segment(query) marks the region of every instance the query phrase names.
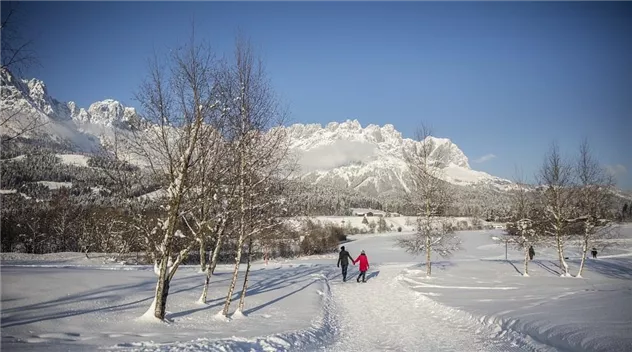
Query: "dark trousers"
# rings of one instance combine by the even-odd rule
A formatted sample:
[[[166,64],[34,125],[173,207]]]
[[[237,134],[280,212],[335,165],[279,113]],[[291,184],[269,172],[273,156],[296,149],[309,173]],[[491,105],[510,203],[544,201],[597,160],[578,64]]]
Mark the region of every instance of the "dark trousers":
[[[357,279],[357,282],[359,282],[361,277],[362,277],[362,281],[365,282],[366,282],[366,271],[361,271]]]
[[[343,281],[346,281],[348,265],[341,265],[342,271]]]

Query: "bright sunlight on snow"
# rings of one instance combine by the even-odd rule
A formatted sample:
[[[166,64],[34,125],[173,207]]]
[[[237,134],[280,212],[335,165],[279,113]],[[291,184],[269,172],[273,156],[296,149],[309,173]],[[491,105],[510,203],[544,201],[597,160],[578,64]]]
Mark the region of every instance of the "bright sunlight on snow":
[[[203,281],[199,266],[184,266],[174,278],[172,297],[167,308],[167,323],[141,318],[152,302],[155,280],[152,267],[106,263],[97,256],[87,260],[82,254],[62,253],[42,256],[2,253],[2,346],[4,350],[37,351],[114,350],[137,351],[280,351],[288,350],[321,351],[623,351],[632,350],[632,310],[628,307],[632,290],[632,254],[630,247],[607,250],[596,259],[589,259],[583,278],[560,278],[554,250],[536,250],[528,278],[521,275],[522,253],[509,249],[506,262],[504,246],[495,240],[500,230],[460,232],[465,248],[449,260],[435,260],[433,277],[427,279],[421,257],[415,258],[396,246],[395,239],[407,233],[351,236],[346,246],[354,258],[365,249],[370,265],[366,283],[356,283],[357,266],[350,269],[351,278],[343,283],[334,254],[290,260],[254,263],[246,308],[226,318],[219,314],[230,276],[230,266],[219,266],[212,281],[207,304],[197,303]],[[576,272],[580,259],[569,249],[571,272]],[[622,228],[629,245],[632,238],[632,226]]]

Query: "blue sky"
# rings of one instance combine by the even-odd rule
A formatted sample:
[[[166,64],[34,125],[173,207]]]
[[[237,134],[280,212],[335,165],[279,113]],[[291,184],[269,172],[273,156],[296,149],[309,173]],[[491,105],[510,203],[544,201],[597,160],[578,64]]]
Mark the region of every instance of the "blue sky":
[[[44,80],[51,95],[62,101],[74,100],[83,108],[98,100],[113,98],[135,107],[133,96],[146,72],[145,64],[155,48],[162,51],[189,39],[192,19],[196,25],[196,36],[210,42],[220,54],[229,54],[238,28],[251,38],[264,59],[275,90],[289,108],[293,122],[312,123],[358,119],[362,125],[391,123],[408,138],[421,120],[432,127],[436,136],[449,138],[469,156],[472,168],[510,179],[518,166],[528,178],[537,171],[552,141],[558,142],[564,155],[572,158],[582,137],[588,137],[599,160],[617,173],[620,187],[632,190],[632,155],[630,151],[632,123],[632,3],[550,2],[251,2],[105,2],[21,2],[25,37],[33,38],[42,66],[33,68],[25,74]]]

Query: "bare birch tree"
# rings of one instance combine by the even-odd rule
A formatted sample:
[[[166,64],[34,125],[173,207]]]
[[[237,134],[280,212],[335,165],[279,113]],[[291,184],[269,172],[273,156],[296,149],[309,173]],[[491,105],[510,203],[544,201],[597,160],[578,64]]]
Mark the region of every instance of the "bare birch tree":
[[[460,248],[460,238],[456,236],[451,224],[440,218],[441,214],[449,205],[451,201],[446,183],[440,178],[441,172],[433,155],[434,145],[430,130],[423,124],[416,132],[416,138],[418,142],[406,157],[406,161],[410,170],[410,174],[413,182],[410,190],[407,194],[409,201],[415,208],[417,219],[416,233],[409,237],[399,239],[398,244],[408,252],[416,255],[420,253],[426,253],[426,270],[427,276],[431,276],[431,255],[433,251],[443,257],[447,257]]]
[[[214,147],[207,146],[201,149],[206,151],[206,155],[201,161],[200,166],[197,170],[198,176],[195,182],[196,186],[196,201],[199,205],[190,213],[193,220],[189,226],[199,244],[201,269],[205,274],[205,280],[202,293],[198,301],[202,303],[206,303],[208,288],[218,260],[219,254],[224,241],[226,228],[229,223],[229,218],[234,212],[231,203],[235,192],[235,188],[231,179],[233,164],[230,153],[221,135],[219,128],[213,138]],[[213,251],[209,252],[209,258],[205,257],[207,245],[215,241]]]
[[[576,171],[579,182],[578,187],[577,207],[579,212],[579,217],[577,220],[581,222],[582,226],[581,241],[581,251],[582,257],[577,276],[581,278],[585,263],[587,251],[594,246],[604,245],[616,238],[617,233],[612,225],[611,220],[607,219],[607,215],[613,206],[612,191],[615,185],[613,177],[606,172],[594,158],[587,140],[585,140],[580,144],[579,155],[576,166]]]
[[[561,276],[570,276],[568,265],[565,260],[564,250],[567,241],[572,236],[570,220],[573,218],[573,169],[571,165],[562,159],[557,144],[553,143],[545,158],[544,162],[539,173],[539,184],[544,187],[542,197],[544,212],[542,221],[545,234],[554,239],[554,246],[556,247],[562,272]]]
[[[222,313],[227,317],[238,276],[244,246],[247,242],[251,251],[253,238],[268,226],[253,221],[252,212],[267,207],[261,201],[266,199],[265,193],[257,194],[275,174],[287,150],[284,131],[273,127],[281,126],[285,115],[278,105],[266,76],[262,62],[256,58],[254,51],[249,41],[239,36],[236,41],[234,62],[227,66],[221,84],[222,101],[232,102],[231,110],[230,129],[226,139],[233,145],[237,168],[236,176],[237,188],[237,215],[235,219],[236,251],[233,273]],[[249,270],[248,265],[242,291],[245,295]]]
[[[177,229],[182,218],[189,211],[185,207],[185,202],[191,195],[191,172],[204,154],[199,148],[200,141],[211,137],[207,134],[213,130],[205,126],[212,125],[220,106],[214,93],[214,80],[215,62],[208,47],[197,44],[192,36],[189,43],[173,51],[172,55],[166,66],[161,67],[156,59],[151,65],[148,77],[137,96],[144,116],[151,124],[145,128],[134,130],[134,138],[129,140],[130,150],[151,169],[158,179],[164,180],[167,189],[164,217],[159,220],[159,226],[155,230],[163,236],[158,247],[158,255],[155,263],[158,278],[154,300],[147,314],[153,311],[153,316],[164,321],[170,283],[178,267],[197,242]],[[185,237],[181,240],[176,241],[176,237]]]
[[[280,218],[286,213],[282,194],[287,177],[293,168],[291,164],[283,164],[288,151],[287,140],[283,129],[274,129],[265,135],[259,143],[251,169],[255,174],[250,176],[248,194],[249,199],[248,210],[248,230],[247,234],[248,248],[246,267],[243,284],[237,311],[243,312],[245,305],[245,299],[247,292],[249,276],[255,246],[259,246],[264,240],[263,235],[273,233],[282,223]]]
[[[519,187],[513,191],[510,223],[507,228],[507,234],[512,243],[514,243],[518,249],[524,251],[524,269],[523,276],[529,276],[528,271],[528,264],[530,260],[529,252],[531,247],[539,242],[540,238],[540,234],[537,230],[536,216],[537,211],[533,194],[529,187],[525,182],[521,174],[518,174],[514,182]]]

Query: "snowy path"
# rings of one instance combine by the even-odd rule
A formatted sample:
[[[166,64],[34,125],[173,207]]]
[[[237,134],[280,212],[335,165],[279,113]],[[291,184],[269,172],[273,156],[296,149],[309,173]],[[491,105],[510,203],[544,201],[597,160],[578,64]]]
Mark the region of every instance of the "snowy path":
[[[356,283],[354,276],[346,284],[339,281],[331,284],[337,328],[339,334],[332,345],[323,348],[324,351],[496,351],[519,351],[523,350],[514,344],[494,338],[494,333],[481,326],[461,321],[456,317],[451,317],[446,310],[436,308],[424,297],[413,291],[408,289],[399,282],[398,275],[407,265],[391,265],[372,268],[369,273],[371,278],[365,283]]]

